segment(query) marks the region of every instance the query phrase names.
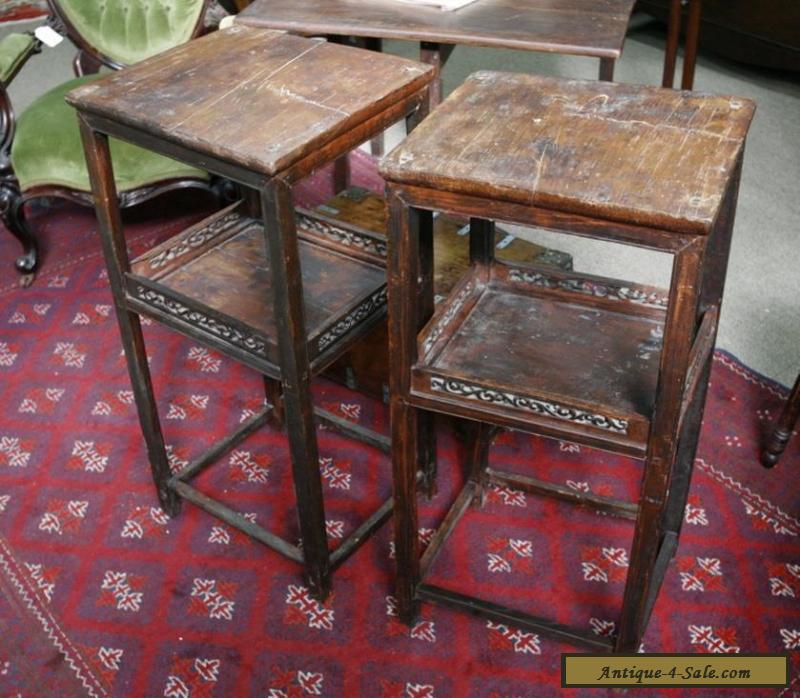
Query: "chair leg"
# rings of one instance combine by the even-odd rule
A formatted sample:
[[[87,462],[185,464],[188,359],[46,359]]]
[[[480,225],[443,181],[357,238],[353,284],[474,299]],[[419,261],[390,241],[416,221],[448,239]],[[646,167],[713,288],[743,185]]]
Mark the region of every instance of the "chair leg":
[[[798,375],[792,391],[773,431],[768,439],[762,455],[762,464],[766,467],[771,468],[777,464],[800,417],[800,375]]]
[[[9,232],[19,241],[23,248],[23,254],[16,259],[15,266],[18,272],[25,275],[22,281],[22,286],[28,286],[33,280],[39,259],[39,253],[37,241],[25,219],[25,203],[19,190],[16,185],[7,182],[0,186],[0,215]]]

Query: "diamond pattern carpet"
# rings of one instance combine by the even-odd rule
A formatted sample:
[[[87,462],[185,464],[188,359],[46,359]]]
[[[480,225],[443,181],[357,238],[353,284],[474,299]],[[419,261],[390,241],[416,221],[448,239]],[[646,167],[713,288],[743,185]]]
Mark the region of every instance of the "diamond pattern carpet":
[[[3,230],[0,242],[0,689],[4,695],[47,696],[321,696],[497,698],[560,695],[560,653],[577,649],[541,636],[427,605],[413,629],[397,623],[393,596],[391,528],[388,524],[336,573],[331,600],[321,605],[308,596],[296,566],[188,504],[170,521],[156,506],[91,211],[58,204],[30,215],[46,246],[45,262],[33,288],[18,289],[11,264],[18,247]],[[800,693],[797,676],[800,641],[800,530],[797,483],[800,439],[794,439],[776,470],[766,472],[757,462],[759,443],[788,392],[721,351],[716,353],[704,428],[681,543],[669,571],[642,646],[652,652],[791,652],[794,683],[785,691],[761,690],[752,694],[792,696]],[[432,571],[438,584],[465,589],[604,634],[613,631],[625,578],[632,524],[507,489],[494,488],[484,509],[468,512]],[[263,401],[257,374],[191,341],[148,322],[145,331],[170,456],[176,469],[252,413]],[[201,488],[291,539],[297,539],[285,437],[268,426],[228,454],[198,480]],[[640,463],[560,442],[506,433],[492,450],[491,460],[506,469],[523,469],[578,490],[633,498],[641,472]],[[334,545],[391,491],[388,457],[325,429],[319,433],[328,533]],[[138,252],[176,232],[208,210],[204,201],[169,198],[128,218],[130,245]],[[441,430],[439,493],[421,506],[423,543],[446,510],[460,483],[461,446],[452,432]],[[386,430],[385,406],[357,393],[320,380],[316,400],[354,422]],[[323,172],[299,188],[298,199],[311,207],[329,197],[329,173]],[[380,189],[371,159],[355,155],[355,184]],[[716,695],[697,689],[684,695]]]
[[[45,16],[48,12],[46,0],[3,0],[0,4],[0,22],[10,22],[27,20]]]

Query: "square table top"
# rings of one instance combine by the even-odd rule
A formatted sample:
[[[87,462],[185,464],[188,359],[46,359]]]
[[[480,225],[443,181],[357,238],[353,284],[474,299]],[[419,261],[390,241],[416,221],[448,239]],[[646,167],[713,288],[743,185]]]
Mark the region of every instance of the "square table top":
[[[442,11],[436,8],[423,7],[392,0],[256,0],[237,16],[236,22],[308,35],[342,35],[470,45],[617,58],[621,53],[630,16],[635,0],[481,0],[455,11]]]
[[[756,107],[750,100],[642,86],[483,71],[473,74],[381,162],[381,171],[386,179],[400,183],[486,197],[602,219],[684,233],[708,234],[714,223]]]
[[[425,87],[435,77],[432,67],[413,61],[274,31],[235,26],[192,41],[73,90],[67,96],[67,101],[78,109],[130,127],[198,153],[210,155],[263,175],[275,175],[310,153]]]

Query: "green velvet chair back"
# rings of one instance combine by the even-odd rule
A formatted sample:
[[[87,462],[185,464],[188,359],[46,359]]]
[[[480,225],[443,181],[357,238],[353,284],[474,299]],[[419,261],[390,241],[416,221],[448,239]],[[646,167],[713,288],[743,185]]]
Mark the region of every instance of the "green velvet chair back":
[[[113,66],[128,65],[152,56],[189,40],[199,31],[202,22],[207,0],[49,0],[53,10],[64,23],[71,37],[78,43],[80,48]]]

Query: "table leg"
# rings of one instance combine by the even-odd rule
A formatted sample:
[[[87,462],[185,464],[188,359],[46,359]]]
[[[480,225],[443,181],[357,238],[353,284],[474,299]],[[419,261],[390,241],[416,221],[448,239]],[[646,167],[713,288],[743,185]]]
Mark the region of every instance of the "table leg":
[[[492,425],[479,422],[466,422],[469,435],[468,458],[468,477],[476,483],[476,493],[473,499],[473,506],[480,507],[484,505],[486,478],[485,473],[488,463],[489,449],[492,441],[499,429]],[[478,218],[471,218],[469,226],[469,257],[470,265],[477,265],[487,267],[491,265],[494,259],[495,245],[495,225],[494,221]]]
[[[417,490],[417,460],[419,456],[418,429],[418,410],[408,405],[406,400],[409,393],[411,368],[416,358],[416,341],[418,322],[417,308],[419,271],[419,212],[411,209],[390,189],[387,193],[389,224],[387,267],[390,386],[390,419],[392,434],[392,458],[394,505],[394,526],[396,569],[396,592],[399,619],[411,625],[418,614],[418,603],[414,598],[420,579],[420,563],[418,533]]]
[[[349,187],[350,179],[350,167],[348,153],[334,160],[333,167],[333,183],[334,195],[338,194],[345,190]]]
[[[615,62],[615,58],[600,58],[599,77],[599,81],[605,81],[612,82],[614,78]]]
[[[385,142],[384,131],[372,138],[370,143],[371,155],[378,157],[382,157],[385,152]],[[382,53],[383,42],[381,38],[375,37],[368,37],[360,40],[364,49]]]
[[[662,87],[673,88],[678,48],[680,39],[681,19],[681,11],[682,5],[681,0],[671,0],[668,20],[667,43],[666,41],[664,67],[662,81]]]
[[[267,376],[263,376],[264,385],[267,402],[272,406],[271,417],[275,426],[282,429],[284,425],[285,417],[284,413],[281,382]]]
[[[345,154],[334,161],[333,166],[333,185],[334,195],[346,190],[349,186],[350,182],[350,177],[349,154]],[[352,42],[348,36],[330,35],[326,39],[331,43],[346,45]]]
[[[107,135],[95,131],[81,118],[80,127],[93,192],[101,239],[120,332],[142,432],[145,440],[152,474],[160,504],[169,516],[176,516],[180,509],[180,498],[168,485],[171,475],[148,364],[144,339],[138,314],[129,310],[125,301],[124,274],[131,268],[124,238]]]
[[[675,254],[664,340],[660,364],[659,387],[655,402],[657,406],[651,428],[639,499],[639,503],[616,645],[616,652],[635,652],[638,648],[646,622],[666,571],[666,563],[674,551],[675,534],[666,531],[664,525],[670,503],[669,488],[677,467],[679,426],[685,379],[688,371],[691,345],[685,338],[693,336],[699,302],[699,291],[704,242],[694,242]]]
[[[442,71],[454,47],[453,45],[430,42],[420,42],[420,61],[434,67],[436,71],[436,76],[431,84],[430,91],[430,107],[435,108],[443,100],[443,88]]]
[[[693,90],[693,85],[696,61],[698,50],[702,4],[701,0],[690,0],[688,15],[682,78],[681,87],[684,90]]]
[[[431,95],[430,88],[428,88],[423,100],[415,110],[410,114],[406,116],[406,132],[409,134],[429,115],[431,107]]]
[[[291,186],[276,177],[268,183],[262,194],[262,206],[266,241],[271,261],[273,300],[277,328],[284,410],[291,457],[297,509],[301,534],[307,584],[316,599],[324,600],[331,590],[330,559],[327,541],[315,421],[310,389],[310,374],[303,302],[302,280]]]
[[[700,434],[709,378],[713,361],[713,352],[711,352],[698,380],[696,394],[692,396],[683,421],[683,427],[678,446],[675,469],[672,477],[664,521],[665,530],[673,532],[677,537],[680,533],[684,517],[697,446]],[[742,158],[740,154],[731,178],[729,186],[714,228],[707,241],[701,269],[700,298],[697,324],[701,322],[703,313],[715,311],[717,316],[721,304],[728,263],[741,172]],[[716,323],[712,331],[715,339],[717,330]]]
[[[416,308],[417,306],[415,336],[433,315],[435,306],[434,296],[433,216],[431,211],[418,211],[416,215],[418,222],[418,245],[419,283],[417,289]],[[417,443],[418,447],[417,464],[423,475],[422,488],[430,499],[436,492],[437,459],[436,450],[435,415],[431,412],[419,411],[417,415]]]

